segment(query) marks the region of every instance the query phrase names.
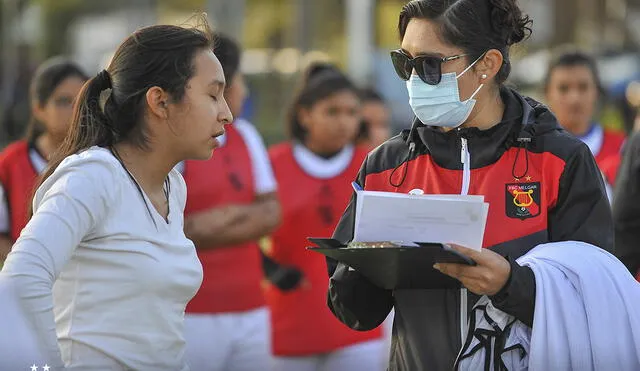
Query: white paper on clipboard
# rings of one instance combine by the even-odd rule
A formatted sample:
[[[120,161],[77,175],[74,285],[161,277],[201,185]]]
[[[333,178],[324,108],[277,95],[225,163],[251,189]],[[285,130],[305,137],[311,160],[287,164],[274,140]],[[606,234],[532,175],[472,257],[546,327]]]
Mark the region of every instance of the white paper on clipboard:
[[[484,196],[472,195],[411,195],[399,193],[357,190],[354,241],[361,242],[384,241],[453,243],[477,250],[481,250],[488,212],[489,204],[484,201]]]

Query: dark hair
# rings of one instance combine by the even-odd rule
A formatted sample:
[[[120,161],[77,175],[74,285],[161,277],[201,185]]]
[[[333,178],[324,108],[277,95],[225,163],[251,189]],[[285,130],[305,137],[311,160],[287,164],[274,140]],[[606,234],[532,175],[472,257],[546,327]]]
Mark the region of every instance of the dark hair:
[[[214,33],[213,36],[215,40],[213,48],[213,52],[219,60],[223,69],[224,74],[227,85],[227,87],[230,86],[233,78],[239,70],[241,53],[238,43],[227,35],[220,33]]]
[[[489,50],[495,49],[501,52],[503,56],[503,63],[494,80],[498,85],[504,83],[510,74],[511,68],[509,53],[509,47],[523,40],[530,35],[532,22],[530,18],[522,13],[515,0],[415,0],[404,5],[400,13],[398,27],[401,38],[404,37],[409,21],[414,18],[427,19],[437,23],[440,27],[440,36],[443,41],[460,48],[466,53],[469,60],[473,61],[479,58]]]
[[[327,63],[312,63],[306,70],[292,101],[287,120],[289,135],[291,139],[304,140],[306,134],[306,130],[299,121],[299,112],[301,108],[310,109],[314,104],[339,92],[347,90],[352,92],[357,95],[358,90],[345,74],[344,74],[334,65]]]
[[[372,88],[362,88],[359,92],[359,96],[362,103],[370,103],[368,102],[380,103],[384,104],[385,102],[384,98],[377,91]]]
[[[565,47],[556,53],[550,62],[544,80],[544,87],[545,92],[549,86],[551,76],[554,70],[558,68],[583,66],[588,68],[592,75],[595,85],[600,92],[604,91],[600,77],[596,61],[590,54],[577,49],[572,49]]]
[[[75,63],[62,57],[54,57],[45,61],[36,69],[29,88],[30,104],[32,105],[36,104],[42,107],[46,105],[57,87],[67,79],[73,77],[77,77],[85,81],[89,78],[84,71]],[[35,141],[45,130],[43,125],[32,114],[31,116],[26,133],[26,140],[30,142]]]
[[[40,182],[46,180],[65,157],[93,146],[108,147],[125,140],[141,148],[148,148],[148,140],[143,123],[146,92],[151,88],[157,86],[167,91],[175,102],[181,101],[185,93],[186,84],[195,73],[193,59],[199,50],[212,50],[211,31],[168,25],[157,25],[140,29],[125,39],[116,51],[107,69],[85,83],[76,101],[73,120],[69,131],[61,147],[54,155]],[[107,95],[106,99],[101,99],[102,94]],[[202,19],[205,28],[206,21]]]

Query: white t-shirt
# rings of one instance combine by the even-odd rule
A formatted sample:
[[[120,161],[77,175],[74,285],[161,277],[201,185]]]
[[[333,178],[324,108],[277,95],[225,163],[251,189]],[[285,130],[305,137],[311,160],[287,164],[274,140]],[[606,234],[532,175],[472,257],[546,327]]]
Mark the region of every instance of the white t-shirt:
[[[275,192],[277,188],[277,185],[265,145],[261,136],[253,124],[243,119],[237,119],[232,123],[241,136],[249,152],[249,156],[251,160],[252,168],[252,173],[254,181],[254,190],[257,195]],[[218,139],[220,146],[224,146],[226,142],[226,135],[221,135]],[[184,170],[184,163],[179,163],[175,169],[182,173]],[[216,156],[215,151],[213,156]]]
[[[196,293],[202,281],[202,269],[192,242],[185,237],[183,230],[183,213],[186,200],[186,187],[181,175],[175,170],[169,174],[170,190],[168,223],[152,206],[147,197],[143,198],[132,179],[113,155],[106,149],[94,147],[81,153],[66,158],[37,191],[34,198],[34,216],[25,228],[6,261],[0,277],[11,281],[28,318],[34,324],[52,370],[62,370],[61,358],[70,370],[88,370],[90,365],[101,364],[111,370],[188,370],[184,358],[183,322],[186,304]]]

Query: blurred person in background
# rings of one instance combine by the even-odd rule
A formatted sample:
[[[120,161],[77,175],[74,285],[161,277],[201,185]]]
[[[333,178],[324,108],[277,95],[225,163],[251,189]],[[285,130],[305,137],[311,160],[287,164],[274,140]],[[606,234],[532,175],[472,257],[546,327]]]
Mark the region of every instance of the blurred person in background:
[[[62,144],[72,120],[73,104],[83,85],[88,78],[84,71],[75,63],[59,56],[44,62],[35,72],[29,88],[31,115],[25,139],[12,143],[0,153],[0,265],[9,252],[12,245],[17,239],[28,220],[29,203],[38,177],[45,169],[51,156]]]
[[[360,91],[361,107],[361,120],[360,129],[356,139],[356,144],[366,146],[372,149],[375,148],[390,138],[390,111],[381,95],[371,88],[365,88]]]
[[[174,166],[187,159],[207,160],[218,145],[217,138],[232,119],[223,95],[225,80],[221,65],[212,51],[211,31],[168,25],[157,25],[140,29],[125,39],[117,49],[109,65],[86,83],[77,97],[72,122],[62,145],[54,154],[33,198],[33,215],[13,247],[0,274],[0,287],[11,289],[51,371],[126,370],[186,371],[184,328],[184,309],[201,284],[202,270],[194,244],[185,236],[183,213],[187,196],[186,184]],[[5,334],[17,332],[16,318],[0,316],[0,370],[27,369],[35,360],[17,348]],[[8,364],[8,359],[21,356],[23,364]],[[0,305],[7,306],[13,301],[2,297]]]
[[[544,87],[547,103],[564,129],[581,140],[588,145],[609,186],[614,186],[618,167],[620,163],[621,147],[625,140],[624,133],[612,131],[594,121],[600,94],[604,91],[601,82],[595,59],[587,53],[577,50],[561,51],[550,63],[544,82]]]
[[[352,145],[360,125],[360,103],[357,89],[347,77],[332,64],[317,63],[309,66],[294,97],[288,117],[289,141],[272,147],[269,152],[278,184],[283,218],[281,226],[273,233],[270,257],[279,264],[299,269],[306,282],[287,292],[273,286],[267,287],[267,298],[272,314],[274,360],[274,371],[328,371],[383,370],[386,356],[380,329],[364,332],[352,331],[337,320],[326,306],[326,287],[328,283],[325,260],[321,255],[309,253],[305,248],[308,244],[307,237],[330,235],[348,202],[352,190],[351,183],[369,149]]]
[[[517,261],[528,253],[553,254],[562,248],[546,247],[547,243],[576,240],[592,243],[596,251],[613,248],[613,228],[610,209],[598,168],[587,145],[564,132],[554,116],[545,106],[504,85],[511,71],[510,47],[524,40],[530,32],[531,19],[519,9],[517,0],[415,0],[404,4],[397,23],[402,47],[390,53],[398,77],[406,83],[411,108],[416,116],[412,128],[387,141],[367,156],[355,181],[365,190],[407,194],[417,188],[429,194],[481,195],[490,204],[481,252],[458,246],[451,247],[474,260],[477,265],[437,264],[434,268],[461,282],[459,287],[444,289],[383,289],[343,263],[327,259],[329,274],[328,305],[337,318],[351,328],[364,331],[379,327],[393,307],[395,313],[391,354],[388,371],[434,370],[477,370],[502,368],[507,359],[522,360],[527,339],[507,342],[512,323],[527,332],[546,329],[547,324],[538,320],[539,301],[545,294],[532,268]],[[339,242],[348,243],[353,239],[357,207],[355,193],[333,235]],[[485,358],[473,368],[469,362]]]
[[[219,138],[220,146],[209,161],[187,161],[180,166],[187,185],[188,196],[185,211],[185,233],[195,243],[203,268],[204,276],[201,288],[186,308],[185,333],[187,344],[187,358],[192,370],[205,371],[244,371],[267,370],[271,359],[270,332],[270,319],[261,285],[263,275],[261,254],[257,241],[272,231],[280,223],[280,208],[275,194],[276,184],[263,140],[254,125],[238,117],[232,124],[227,126],[225,135]],[[227,84],[224,95],[235,118],[240,114],[247,94],[243,75],[240,70],[241,51],[239,45],[227,35],[215,34],[214,52],[222,64]]]
[[[629,140],[624,144],[623,156],[614,193],[613,212],[615,231],[615,251],[616,255],[636,278],[640,282],[640,81],[631,83],[627,90],[627,99],[630,107],[635,109],[636,114]]]

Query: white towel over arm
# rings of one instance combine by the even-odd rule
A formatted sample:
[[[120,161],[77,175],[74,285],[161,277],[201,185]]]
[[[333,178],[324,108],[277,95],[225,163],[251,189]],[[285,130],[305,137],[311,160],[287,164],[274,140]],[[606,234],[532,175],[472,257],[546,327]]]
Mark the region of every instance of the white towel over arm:
[[[520,265],[530,267],[535,274],[536,286],[535,312],[532,328],[492,306],[485,296],[476,304],[470,326],[469,344],[461,353],[458,370],[472,370],[491,369],[500,362],[509,370],[549,371],[581,371],[598,370],[633,371],[640,370],[640,286],[620,261],[605,250],[583,242],[568,241],[539,245],[517,260]],[[512,348],[516,343],[521,346],[512,350],[494,349],[506,336],[503,348]],[[479,345],[479,338],[484,338],[485,347]],[[492,359],[496,353],[501,359]]]
[[[529,355],[529,370],[611,370],[622,371],[640,370],[640,285],[617,258],[604,250],[585,243],[571,241],[540,245],[518,260],[519,264],[530,267],[536,276],[536,300]]]

